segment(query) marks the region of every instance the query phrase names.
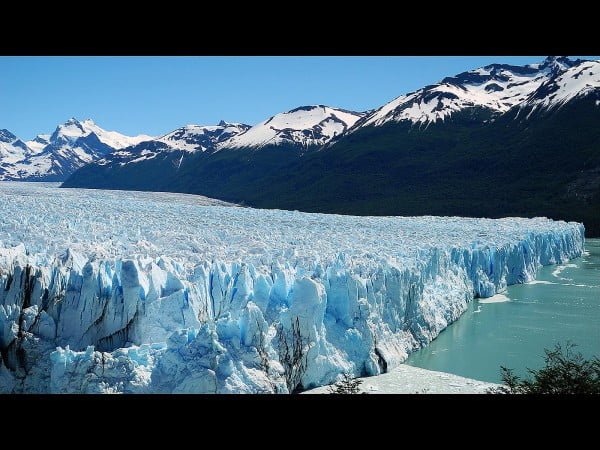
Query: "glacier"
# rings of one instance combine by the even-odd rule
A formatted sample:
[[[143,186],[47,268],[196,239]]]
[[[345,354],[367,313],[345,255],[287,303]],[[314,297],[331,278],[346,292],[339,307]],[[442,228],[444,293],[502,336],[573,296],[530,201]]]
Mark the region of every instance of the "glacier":
[[[584,225],[542,218],[360,217],[245,208],[194,195],[163,193],[60,189],[50,183],[0,183],[0,393],[289,393],[334,383],[344,371],[360,377],[385,373],[399,366],[411,352],[427,344],[462,314],[474,297],[491,297],[512,284],[533,281],[540,266],[561,263],[583,254]]]

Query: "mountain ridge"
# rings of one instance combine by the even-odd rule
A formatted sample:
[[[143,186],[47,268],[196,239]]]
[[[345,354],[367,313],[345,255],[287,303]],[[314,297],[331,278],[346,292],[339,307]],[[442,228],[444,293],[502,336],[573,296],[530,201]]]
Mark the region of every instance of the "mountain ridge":
[[[4,131],[14,137],[12,144],[13,150],[11,155],[7,148],[8,144],[0,142],[0,180],[21,181],[64,181],[72,172],[86,164],[97,160],[114,150],[125,147],[152,137],[147,135],[127,136],[117,132],[104,130],[91,119],[80,121],[75,118],[69,118],[66,122],[59,124],[51,134],[40,134],[30,141],[24,142],[6,130]],[[22,152],[14,151],[15,146],[20,147]]]

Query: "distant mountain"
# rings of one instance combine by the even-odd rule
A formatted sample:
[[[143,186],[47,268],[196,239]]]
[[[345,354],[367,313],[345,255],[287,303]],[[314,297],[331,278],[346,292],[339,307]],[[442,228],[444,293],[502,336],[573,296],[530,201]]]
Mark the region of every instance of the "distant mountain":
[[[355,130],[365,126],[380,126],[391,121],[396,122],[406,121],[415,124],[426,125],[447,119],[457,112],[472,109],[479,109],[487,111],[488,115],[497,116],[528,99],[529,95],[557,74],[582,62],[572,61],[565,57],[548,57],[543,63],[523,66],[516,66],[500,64],[494,64],[445,78],[441,82],[399,97],[378,109],[360,121]]]
[[[153,190],[200,190],[222,196],[221,188],[228,185],[241,186],[252,183],[263,176],[265,170],[274,171],[320,148],[334,138],[344,133],[364,114],[320,105],[300,107],[287,112],[280,113],[252,127],[243,124],[222,122],[215,126],[188,125],[156,139],[110,153],[96,163],[85,166],[75,173],[64,183],[65,187],[83,186],[103,188]]]
[[[59,125],[51,135],[39,135],[34,139],[25,143],[7,131],[3,129],[3,141],[0,156],[0,180],[55,181],[63,181],[74,171],[84,165],[97,160],[112,151],[153,138],[146,135],[142,135],[134,137],[126,136],[117,132],[104,130],[89,119],[82,121],[72,118],[63,124]]]
[[[373,111],[358,113],[321,106],[303,107],[276,115],[253,127],[235,134],[198,152],[155,151],[150,143],[124,149],[132,159],[121,162],[119,152],[108,153],[101,162],[89,164],[75,172],[63,185],[71,187],[92,187],[171,191],[195,193],[261,207],[353,214],[415,215],[432,214],[478,216],[545,215],[554,218],[584,221],[590,235],[600,235],[600,61],[573,60],[564,57],[549,57],[540,63],[521,66],[494,64],[445,78],[438,83],[401,96]],[[141,159],[145,152],[152,152],[157,156]]]
[[[354,125],[363,114],[322,105],[313,105],[296,108],[290,111],[277,114],[225,142],[220,148],[260,148],[272,145],[288,145],[306,147],[321,146],[337,136],[341,135]]]
[[[4,162],[7,163],[12,163],[33,154],[33,151],[23,141],[6,129],[2,129],[0,132],[0,164]]]
[[[140,163],[156,159],[166,161],[167,171],[171,169],[174,161],[178,167],[185,156],[189,156],[194,153],[214,152],[220,144],[235,136],[248,130],[251,126],[237,123],[229,123],[222,121],[216,126],[187,125],[157,138],[148,140],[135,145],[111,152],[97,162],[98,166],[103,166],[106,171],[108,167],[117,166],[121,167],[130,164],[136,164],[136,167],[141,167]]]
[[[217,148],[220,144],[245,132],[251,128],[249,125],[221,121],[217,126],[208,126],[190,125],[183,127],[156,139],[156,141],[164,143],[172,148],[191,152],[200,151],[212,151]]]
[[[98,126],[90,118],[79,122],[76,118],[72,118],[63,124],[58,126],[54,133],[50,136],[50,142],[54,143],[58,141],[68,142],[72,142],[80,138],[94,134],[100,142],[112,148],[117,149],[133,145],[143,141],[152,139],[152,137],[147,135],[140,135],[133,137],[127,136],[114,131],[107,131]]]

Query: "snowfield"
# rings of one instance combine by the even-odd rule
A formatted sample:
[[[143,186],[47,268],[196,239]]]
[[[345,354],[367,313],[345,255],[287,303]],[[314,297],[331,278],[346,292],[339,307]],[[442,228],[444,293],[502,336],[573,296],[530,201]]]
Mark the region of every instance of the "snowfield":
[[[46,183],[0,183],[0,392],[251,393],[282,393],[332,384],[343,371],[359,376],[377,375],[398,367],[410,352],[428,343],[462,314],[474,296],[491,297],[510,284],[532,281],[541,265],[561,263],[583,253],[584,226],[541,218],[474,219],[450,217],[357,217],[243,208],[203,197],[180,194],[59,189]]]
[[[499,387],[501,385],[471,379],[443,372],[433,371],[402,364],[387,373],[361,379],[363,383],[359,387],[360,393],[375,394],[485,394],[491,389]],[[311,390],[305,391],[304,394],[330,394],[330,386],[323,386]]]
[[[340,135],[353,126],[365,113],[354,112],[322,105],[312,105],[300,107],[286,112],[277,114],[222,143],[218,148],[240,148],[251,147],[260,148],[267,145],[298,144],[304,146],[323,145],[336,136]]]

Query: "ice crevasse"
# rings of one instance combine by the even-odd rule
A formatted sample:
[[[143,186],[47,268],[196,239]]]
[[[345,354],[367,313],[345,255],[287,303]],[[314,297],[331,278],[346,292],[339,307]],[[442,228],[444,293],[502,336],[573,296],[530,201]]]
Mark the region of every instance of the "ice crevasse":
[[[27,216],[5,220],[0,231],[0,392],[113,393],[286,393],[332,383],[345,371],[358,376],[378,375],[402,363],[409,353],[427,344],[462,314],[474,297],[490,297],[509,285],[533,280],[540,266],[564,262],[583,253],[584,226],[541,218],[472,219],[445,217],[353,217],[182,203],[160,205],[182,216],[168,221],[151,222],[155,197],[129,197],[131,216],[145,228],[138,230],[123,212],[117,218],[94,219],[94,201],[106,202],[90,193],[88,208],[77,220],[61,221],[65,207],[48,208],[40,219]],[[47,239],[58,247],[50,251],[38,233],[42,222],[51,224]],[[145,238],[152,235],[154,227],[162,227],[161,237],[149,245]],[[101,221],[90,235],[89,224],[94,220]],[[66,234],[62,252],[58,241]]]

